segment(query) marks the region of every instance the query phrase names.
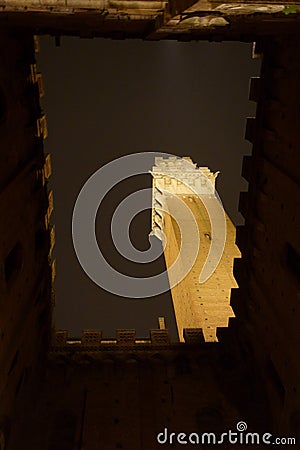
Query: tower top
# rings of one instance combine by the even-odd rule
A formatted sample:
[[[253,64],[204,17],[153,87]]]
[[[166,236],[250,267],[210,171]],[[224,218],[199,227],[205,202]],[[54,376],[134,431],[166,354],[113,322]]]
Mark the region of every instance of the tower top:
[[[207,167],[198,167],[189,156],[182,157],[171,156],[167,158],[159,157],[155,157],[155,164],[152,169],[152,174],[158,188],[164,189],[179,194],[193,194],[193,187],[202,194],[214,194],[215,186],[215,180],[219,172],[214,173]]]

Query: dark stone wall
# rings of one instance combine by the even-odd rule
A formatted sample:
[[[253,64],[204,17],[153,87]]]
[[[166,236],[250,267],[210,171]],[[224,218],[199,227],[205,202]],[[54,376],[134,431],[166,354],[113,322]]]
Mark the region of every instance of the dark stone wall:
[[[0,229],[0,356],[0,432],[7,436],[16,415],[20,414],[28,399],[28,394],[32,398],[32,389],[40,375],[40,369],[47,352],[51,322],[51,272],[48,260],[50,237],[45,220],[48,204],[46,181],[44,172],[43,137],[38,131],[38,122],[42,114],[39,108],[39,89],[34,77],[34,52],[33,37],[25,35],[18,37],[1,37],[0,42],[0,209],[1,214]]]
[[[23,422],[20,433],[28,449],[65,450],[77,449],[92,450],[100,448],[107,450],[118,449],[135,450],[164,448],[172,448],[180,445],[174,440],[171,446],[169,441],[164,447],[157,442],[157,434],[168,428],[168,437],[171,432],[198,433],[209,431],[215,431],[219,437],[221,432],[230,428],[234,430],[238,421],[244,419],[239,410],[228,401],[217,367],[217,344],[196,346],[185,344],[178,344],[168,348],[151,348],[141,350],[125,347],[121,350],[85,352],[78,354],[52,355],[47,371],[47,376],[41,392],[40,400]],[[20,436],[15,436],[11,449],[17,449],[20,444]],[[195,445],[185,445],[185,448],[195,448]]]
[[[299,356],[300,334],[299,330],[300,312],[299,306],[300,290],[299,274],[300,260],[299,212],[298,207],[300,195],[300,155],[299,151],[300,135],[300,108],[299,103],[300,87],[299,83],[300,65],[298,56],[300,48],[300,42],[292,37],[285,39],[265,40],[259,43],[259,52],[263,54],[261,77],[251,82],[250,97],[258,102],[256,119],[249,119],[247,126],[247,138],[253,142],[253,155],[244,159],[243,175],[249,182],[249,191],[240,196],[240,210],[245,218],[245,226],[237,229],[237,241],[242,253],[242,259],[235,261],[234,272],[240,288],[232,293],[231,303],[237,317],[234,332],[243,348],[240,354],[249,362],[249,366],[257,365],[261,371],[261,379],[268,394],[273,429],[288,432],[299,436],[299,430],[292,419],[299,416],[300,396],[299,389],[300,369]]]

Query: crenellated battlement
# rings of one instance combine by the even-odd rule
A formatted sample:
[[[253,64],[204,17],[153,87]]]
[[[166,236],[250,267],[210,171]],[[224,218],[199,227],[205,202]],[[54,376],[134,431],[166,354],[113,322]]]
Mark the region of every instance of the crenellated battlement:
[[[80,349],[95,348],[103,350],[104,349],[114,347],[118,348],[122,346],[130,347],[159,346],[164,346],[172,344],[170,339],[169,330],[165,329],[151,329],[149,332],[149,338],[137,338],[135,329],[120,329],[116,330],[116,339],[111,339],[103,338],[102,330],[89,329],[87,330],[83,330],[80,338],[69,337],[69,332],[66,330],[57,330],[53,332],[52,351],[58,351],[61,349],[72,348]],[[188,344],[201,344],[205,343],[202,328],[186,328],[184,331],[184,342]]]

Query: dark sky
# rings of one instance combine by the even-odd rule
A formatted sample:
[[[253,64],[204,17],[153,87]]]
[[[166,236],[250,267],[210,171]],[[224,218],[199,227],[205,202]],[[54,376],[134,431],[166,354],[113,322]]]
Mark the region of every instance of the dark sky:
[[[97,39],[62,38],[61,47],[55,47],[54,38],[42,37],[38,65],[43,74],[46,94],[42,104],[47,115],[49,136],[45,144],[45,151],[51,153],[53,173],[50,185],[54,191],[54,213],[52,219],[56,226],[56,242],[57,276],[55,284],[56,299],[55,328],[69,329],[71,336],[80,336],[82,328],[102,329],[105,337],[113,337],[117,328],[135,328],[139,337],[147,337],[149,328],[157,328],[157,316],[164,316],[172,337],[176,339],[176,329],[170,293],[150,299],[124,299],[107,293],[91,281],[83,271],[74,253],[71,232],[72,211],[78,194],[86,180],[99,168],[111,160],[130,153],[152,151],[166,152],[181,156],[189,155],[198,164],[221,172],[217,180],[217,189],[227,212],[235,224],[242,223],[237,208],[239,191],[248,189],[240,174],[243,154],[250,154],[251,146],[244,140],[245,118],[255,113],[255,104],[248,101],[249,77],[259,75],[260,62],[251,59],[251,45],[238,43],[176,42],[146,42],[139,40],[120,41]],[[100,244],[107,241],[110,217],[120,198],[130,192],[151,185],[151,175],[136,177],[123,186],[117,186],[112,195],[107,197],[99,213],[103,219],[101,225],[97,217],[97,236]],[[140,250],[147,249],[147,236],[150,230],[150,211],[138,215],[131,228],[134,243]],[[154,272],[165,269],[161,258],[156,264]],[[108,258],[113,249],[111,244],[107,251]]]

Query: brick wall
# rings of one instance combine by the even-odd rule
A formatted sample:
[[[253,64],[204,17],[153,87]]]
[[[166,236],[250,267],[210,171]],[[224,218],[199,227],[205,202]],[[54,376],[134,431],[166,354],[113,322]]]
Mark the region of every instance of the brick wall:
[[[32,396],[31,388],[40,375],[40,366],[45,357],[49,341],[51,294],[51,274],[48,259],[50,237],[44,220],[48,205],[46,182],[43,170],[45,159],[43,153],[43,136],[38,137],[38,121],[42,114],[39,108],[39,87],[33,76],[34,48],[32,36],[22,36],[13,38],[1,36],[0,45],[0,182],[0,323],[0,428],[5,423],[5,433],[8,433],[7,416],[12,421],[25,405],[26,394]]]
[[[240,209],[245,218],[245,225],[237,230],[237,241],[242,253],[242,260],[235,262],[234,270],[240,289],[233,294],[231,302],[237,317],[237,335],[245,347],[243,352],[246,359],[253,360],[260,363],[264,381],[273,415],[273,425],[275,429],[297,434],[299,429],[299,422],[295,425],[300,406],[299,387],[300,368],[299,357],[300,333],[299,329],[300,311],[299,307],[300,291],[299,273],[300,251],[299,218],[298,206],[300,195],[300,163],[299,150],[300,132],[299,85],[300,65],[297,56],[300,49],[299,41],[291,37],[284,40],[272,41],[266,40],[260,44],[263,60],[261,78],[252,81],[251,98],[258,101],[257,115],[248,128],[248,137],[253,143],[253,156],[245,158],[243,172],[245,177],[249,182],[249,192],[241,196]]]

